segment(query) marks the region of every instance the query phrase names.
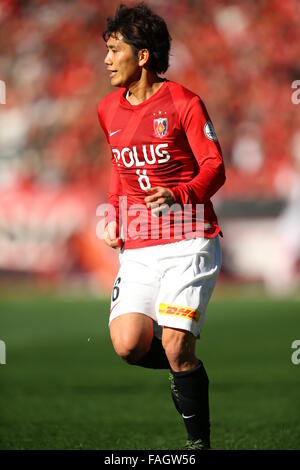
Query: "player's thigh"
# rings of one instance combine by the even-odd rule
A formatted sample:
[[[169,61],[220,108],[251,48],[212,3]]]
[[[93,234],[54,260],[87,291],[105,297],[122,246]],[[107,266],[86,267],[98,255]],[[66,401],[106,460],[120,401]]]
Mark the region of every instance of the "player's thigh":
[[[137,312],[146,315],[156,321],[155,308],[155,304],[160,285],[160,279],[156,271],[151,265],[151,258],[145,256],[144,250],[126,250],[120,257],[120,268],[112,290],[109,324],[116,319],[124,315]],[[120,320],[119,323],[126,325],[127,321]]]
[[[110,335],[115,351],[122,357],[126,358],[135,353],[138,354],[147,352],[150,347],[153,337],[153,321],[151,317],[137,312],[130,312],[114,318],[110,323]]]
[[[215,285],[221,265],[221,257],[220,244],[217,236],[215,239],[197,239],[182,242],[179,257],[170,258],[163,261],[165,273],[162,282],[156,305],[157,316],[159,325],[189,331],[196,337],[200,337],[200,332],[204,321],[207,306]]]

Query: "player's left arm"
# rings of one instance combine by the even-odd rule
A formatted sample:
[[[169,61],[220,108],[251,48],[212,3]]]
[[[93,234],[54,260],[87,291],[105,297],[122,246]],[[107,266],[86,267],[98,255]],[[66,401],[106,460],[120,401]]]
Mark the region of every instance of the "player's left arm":
[[[147,195],[144,199],[147,209],[152,209],[152,213],[154,214],[162,209],[164,205],[171,206],[175,201],[174,195],[171,189],[159,186],[146,190]]]
[[[195,96],[189,104],[186,112],[182,118],[182,124],[192,151],[197,161],[199,168],[198,174],[188,183],[180,184],[172,189],[175,201],[183,205],[188,203],[195,202],[203,203],[209,200],[219,189],[224,183],[226,178],[224,165],[221,148],[216,135],[214,128],[204,104],[198,96]]]
[[[187,109],[181,118],[181,123],[182,127],[185,132],[192,151],[197,161],[199,168],[198,174],[188,183],[183,183],[171,188],[156,187],[149,189],[149,195],[144,199],[147,206],[166,204],[171,205],[176,202],[182,205],[194,202],[204,203],[212,197],[224,183],[226,178],[224,165],[221,148],[216,135],[211,121],[205,106],[199,97],[195,96],[188,105]]]

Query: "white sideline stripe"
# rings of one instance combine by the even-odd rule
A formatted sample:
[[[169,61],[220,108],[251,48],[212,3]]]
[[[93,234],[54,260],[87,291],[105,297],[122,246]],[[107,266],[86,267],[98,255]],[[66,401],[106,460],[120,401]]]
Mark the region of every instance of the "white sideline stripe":
[[[6,104],[6,85],[4,81],[2,80],[0,80],[0,104]]]
[[[5,365],[6,363],[6,345],[4,341],[0,340],[0,364]]]

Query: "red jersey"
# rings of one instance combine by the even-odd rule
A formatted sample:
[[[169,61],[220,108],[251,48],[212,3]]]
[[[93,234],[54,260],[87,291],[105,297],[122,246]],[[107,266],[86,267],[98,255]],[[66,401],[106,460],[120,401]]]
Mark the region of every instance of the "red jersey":
[[[166,80],[159,89],[150,98],[138,105],[131,105],[126,98],[127,89],[121,88],[111,93],[99,102],[98,109],[99,120],[112,151],[112,167],[108,201],[115,209],[108,212],[108,222],[112,220],[116,214],[118,222],[120,196],[123,196],[121,211],[124,245],[124,249],[174,242],[180,240],[175,229],[178,216],[184,218],[179,209],[170,214],[166,220],[162,217],[154,217],[145,205],[144,199],[147,195],[146,190],[152,187],[159,186],[169,188],[173,193],[177,207],[187,209],[192,223],[187,230],[197,236],[212,238],[221,231],[210,199],[225,182],[225,173],[221,149],[205,106],[197,95],[177,83]],[[196,206],[202,204],[204,216],[202,233],[196,226],[197,213]],[[169,232],[163,232],[165,222],[169,224]]]

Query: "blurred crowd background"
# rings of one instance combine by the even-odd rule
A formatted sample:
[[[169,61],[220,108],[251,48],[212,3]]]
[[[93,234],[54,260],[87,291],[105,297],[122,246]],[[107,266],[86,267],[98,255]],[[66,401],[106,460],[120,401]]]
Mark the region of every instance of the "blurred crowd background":
[[[97,206],[106,201],[110,168],[110,151],[97,121],[97,102],[112,89],[104,66],[105,46],[101,36],[107,17],[112,15],[120,2],[113,0],[0,0],[0,78],[6,85],[6,102],[0,105],[0,279],[23,278],[57,284],[73,279],[89,283],[100,293],[109,293],[118,266],[117,253],[109,249],[96,236]],[[182,84],[200,95],[208,108],[222,147],[227,173],[227,182],[213,199],[223,230],[224,265],[221,275],[221,281],[259,282],[272,294],[289,294],[299,288],[300,262],[300,95],[293,83],[300,78],[300,3],[296,0],[231,0],[148,0],[148,5],[166,19],[173,40],[170,67],[165,76]]]

